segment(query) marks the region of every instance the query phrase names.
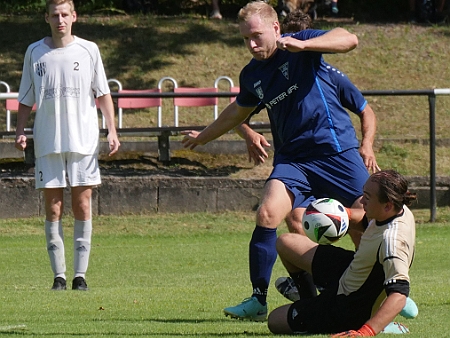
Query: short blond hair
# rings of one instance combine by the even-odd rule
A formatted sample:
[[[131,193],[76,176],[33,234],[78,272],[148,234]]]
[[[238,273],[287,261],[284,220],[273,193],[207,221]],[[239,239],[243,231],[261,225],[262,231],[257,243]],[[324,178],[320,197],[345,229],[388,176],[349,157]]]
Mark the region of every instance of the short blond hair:
[[[270,5],[263,1],[254,1],[250,2],[242,8],[240,10],[238,13],[238,22],[246,22],[251,17],[255,15],[259,15],[262,21],[269,23],[278,22],[278,16],[274,8]]]
[[[58,5],[66,3],[70,5],[70,11],[73,12],[75,11],[75,8],[73,0],[46,0],[46,12],[48,15],[51,4],[52,5]]]

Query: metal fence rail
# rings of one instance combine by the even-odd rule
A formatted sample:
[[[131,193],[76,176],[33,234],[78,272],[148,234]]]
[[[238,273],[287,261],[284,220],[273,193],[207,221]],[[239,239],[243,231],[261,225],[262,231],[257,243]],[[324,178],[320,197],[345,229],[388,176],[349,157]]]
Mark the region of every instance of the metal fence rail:
[[[427,96],[429,105],[429,127],[430,175],[430,222],[434,222],[436,218],[437,201],[436,200],[436,111],[436,96],[441,95],[450,95],[450,88],[442,88],[440,89],[406,90],[371,90],[361,91],[364,96]],[[131,98],[149,98],[147,97],[162,98],[189,97],[232,97],[236,96],[236,92],[219,92],[212,93],[178,93],[170,92],[148,93],[125,93],[111,92],[111,97],[116,98],[124,97]],[[168,137],[172,133],[178,133],[180,129],[178,126],[168,127],[162,127],[150,128],[155,131],[154,135],[164,134]],[[0,100],[13,99],[18,97],[18,93],[0,93]],[[122,134],[139,132],[138,128],[127,128],[123,129],[118,129],[118,132]],[[12,134],[10,132],[0,134]],[[161,128],[160,133],[157,130]],[[141,128],[141,132],[145,131]]]

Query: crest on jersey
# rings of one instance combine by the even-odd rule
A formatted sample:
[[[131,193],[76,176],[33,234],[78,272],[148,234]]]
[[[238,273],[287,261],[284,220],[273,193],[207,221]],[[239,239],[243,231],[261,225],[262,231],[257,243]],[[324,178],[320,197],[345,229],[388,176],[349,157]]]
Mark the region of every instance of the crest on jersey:
[[[264,98],[264,94],[262,89],[261,87],[257,87],[256,90],[256,92],[260,100],[262,100]]]
[[[45,62],[35,63],[35,71],[38,76],[42,77],[46,72],[46,64]]]
[[[286,63],[285,63],[279,67],[279,69],[287,80],[289,80],[289,65],[287,61]]]

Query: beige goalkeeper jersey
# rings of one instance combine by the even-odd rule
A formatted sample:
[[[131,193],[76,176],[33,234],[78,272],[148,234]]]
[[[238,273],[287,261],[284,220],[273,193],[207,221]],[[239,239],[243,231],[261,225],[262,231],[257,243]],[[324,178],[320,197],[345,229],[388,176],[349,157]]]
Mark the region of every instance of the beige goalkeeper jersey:
[[[411,266],[414,255],[415,245],[415,221],[412,213],[405,205],[403,208],[403,214],[385,222],[380,224],[372,220],[361,238],[360,249],[356,252],[353,260],[350,265],[341,277],[338,293],[347,295],[360,289],[364,283],[372,277],[371,274],[374,266],[381,264],[384,272],[384,286],[395,284],[399,281],[405,281],[409,283],[409,267]]]

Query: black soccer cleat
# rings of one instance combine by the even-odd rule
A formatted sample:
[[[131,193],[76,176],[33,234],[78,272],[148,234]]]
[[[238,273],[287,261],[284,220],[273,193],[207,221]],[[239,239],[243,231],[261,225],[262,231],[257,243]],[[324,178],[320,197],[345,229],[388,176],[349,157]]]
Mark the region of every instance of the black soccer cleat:
[[[87,291],[88,289],[85,279],[82,277],[77,277],[73,279],[72,284],[72,290]]]
[[[66,280],[64,278],[60,277],[56,277],[54,280],[53,286],[52,286],[51,290],[57,291],[66,290]]]

